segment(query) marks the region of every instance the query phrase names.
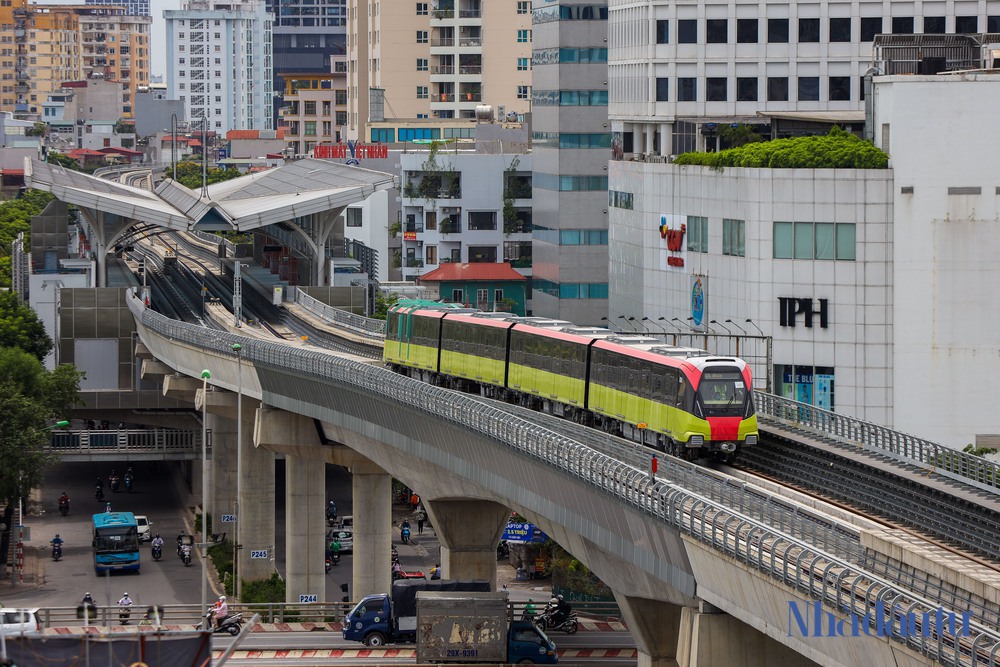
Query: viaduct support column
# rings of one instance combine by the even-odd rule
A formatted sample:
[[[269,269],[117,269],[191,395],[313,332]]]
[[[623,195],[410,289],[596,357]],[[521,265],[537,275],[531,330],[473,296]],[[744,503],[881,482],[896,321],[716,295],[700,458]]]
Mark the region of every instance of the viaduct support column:
[[[241,543],[238,547],[238,575],[244,581],[269,578],[275,570],[272,560],[275,544],[274,498],[275,494],[275,476],[274,455],[271,451],[255,448],[254,443],[254,430],[255,414],[260,402],[244,395],[242,409],[243,421],[239,446],[242,459],[240,474],[239,503],[237,519],[240,523],[239,532]],[[255,551],[261,555],[266,550],[266,558],[251,558]]]
[[[313,419],[263,404],[256,414],[254,441],[259,451],[283,452],[286,461],[285,520],[285,554],[286,602],[297,603],[302,595],[315,596],[316,602],[325,602],[325,549],[326,545],[325,524],[325,486],[326,456]]]
[[[635,640],[638,651],[637,667],[674,667],[678,665],[677,655],[683,607],[663,601],[633,597],[616,594],[616,598],[625,620]]]
[[[424,504],[432,520],[432,524],[441,542],[441,563],[445,577],[451,579],[486,579],[490,581],[492,590],[496,590],[496,549],[510,513],[509,508],[494,502],[477,500],[425,500]]]
[[[236,421],[236,396],[228,392],[220,391],[209,391],[206,398],[207,402],[206,427],[209,432],[211,449],[209,469],[209,509],[212,533],[219,534],[225,533],[227,538],[231,541],[235,540],[235,523],[222,523],[221,518],[224,514],[235,515],[237,477]],[[202,395],[199,389],[195,404],[200,414],[202,407]]]
[[[371,461],[364,459],[354,462],[351,466],[353,481],[353,540],[353,587],[350,594],[352,600],[358,600],[367,594],[382,593],[391,591],[391,476]]]
[[[325,463],[294,456],[286,456],[285,466],[286,470],[286,603],[298,602],[301,595],[316,595],[316,602],[325,602],[325,501]]]
[[[716,665],[744,665],[748,667],[766,667],[779,664],[783,667],[815,667],[816,663],[732,616],[722,612],[706,602],[702,602],[698,608],[683,608],[681,613],[680,634],[676,655],[678,667],[708,667]],[[639,663],[642,664],[641,653]]]

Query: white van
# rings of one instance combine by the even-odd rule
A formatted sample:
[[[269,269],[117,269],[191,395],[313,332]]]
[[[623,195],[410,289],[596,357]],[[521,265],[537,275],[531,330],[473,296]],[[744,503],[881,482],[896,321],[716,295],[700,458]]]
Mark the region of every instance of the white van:
[[[38,608],[27,609],[3,608],[0,611],[0,632],[7,636],[14,635],[36,633],[40,631],[40,625],[38,619]]]

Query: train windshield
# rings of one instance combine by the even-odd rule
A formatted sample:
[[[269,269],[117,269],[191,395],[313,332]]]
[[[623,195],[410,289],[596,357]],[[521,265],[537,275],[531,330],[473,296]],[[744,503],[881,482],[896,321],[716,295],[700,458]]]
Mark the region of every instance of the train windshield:
[[[744,415],[747,389],[744,379],[738,368],[711,368],[704,371],[698,390],[704,409],[705,417],[721,417],[725,416],[740,417]]]

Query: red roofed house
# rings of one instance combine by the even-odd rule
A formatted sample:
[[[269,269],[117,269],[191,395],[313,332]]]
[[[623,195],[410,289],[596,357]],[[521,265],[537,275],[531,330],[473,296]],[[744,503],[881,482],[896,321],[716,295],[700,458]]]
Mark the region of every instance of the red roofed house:
[[[419,277],[417,282],[421,284],[437,285],[439,298],[485,311],[509,311],[516,315],[525,316],[526,278],[514,270],[509,263],[442,263],[440,267]]]

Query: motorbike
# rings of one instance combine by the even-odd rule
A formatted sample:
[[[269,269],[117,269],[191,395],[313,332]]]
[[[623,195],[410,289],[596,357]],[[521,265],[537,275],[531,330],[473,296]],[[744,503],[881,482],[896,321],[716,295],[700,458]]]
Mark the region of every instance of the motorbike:
[[[578,629],[578,621],[576,613],[571,611],[562,621],[557,623],[554,619],[556,608],[548,605],[543,612],[535,618],[535,623],[544,630],[552,630],[565,632],[568,634],[575,634]]]
[[[341,558],[340,552],[333,552],[328,559],[328,567],[327,571],[329,571],[329,567],[339,565]]]
[[[180,547],[180,559],[184,562],[185,566],[190,566],[192,558],[191,555],[192,546],[188,544],[182,544]]]
[[[95,489],[95,499],[98,501],[103,501],[105,496],[103,486],[96,486]]]
[[[510,549],[508,544],[506,540],[502,540],[497,547],[497,561],[502,560],[508,558],[510,553]]]
[[[117,475],[109,477],[109,485],[112,492],[118,492],[120,488],[120,478]]]
[[[68,516],[69,510],[69,503],[68,499],[66,500],[60,500],[58,505],[60,514],[64,517]]]
[[[121,624],[124,625],[128,624],[129,622],[131,611],[130,612],[131,607],[127,605],[119,605],[119,619]]]
[[[55,561],[59,561],[62,556],[62,548],[61,544],[57,543],[53,543],[52,548],[52,559]]]
[[[401,540],[403,544],[410,544],[410,529],[407,527],[403,527],[401,530]]]
[[[154,545],[152,548],[152,557],[157,561],[161,560],[162,554],[162,546]]]
[[[326,516],[327,522],[329,526],[335,526],[337,522],[338,515],[335,507],[328,505],[326,511]]]
[[[244,623],[243,617],[242,613],[231,613],[221,620],[219,627],[215,627],[214,620],[214,609],[210,607],[204,616],[204,623],[205,629],[211,629],[213,633],[227,633],[234,636],[239,634]]]
[[[125,489],[128,493],[132,493],[133,483],[133,478],[127,475],[124,479]]]

